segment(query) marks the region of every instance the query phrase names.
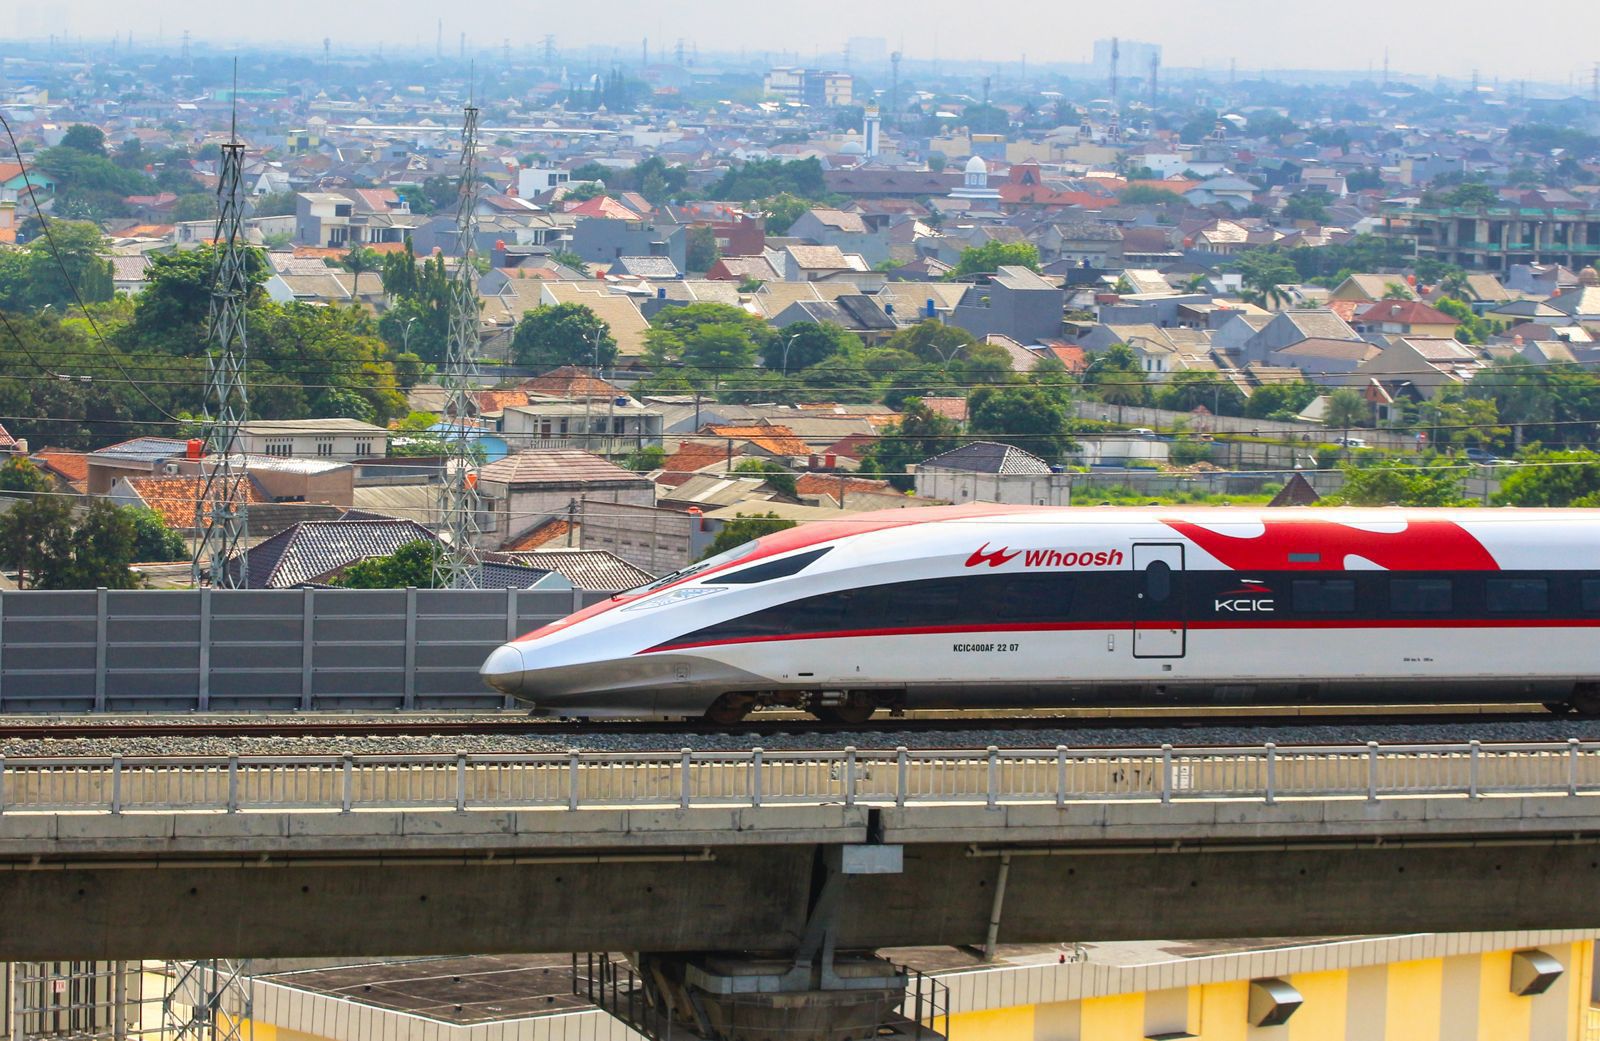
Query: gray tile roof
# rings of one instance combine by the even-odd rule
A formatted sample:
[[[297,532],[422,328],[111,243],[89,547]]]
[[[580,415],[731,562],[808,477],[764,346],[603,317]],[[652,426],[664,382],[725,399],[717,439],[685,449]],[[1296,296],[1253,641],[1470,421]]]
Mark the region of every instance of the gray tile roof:
[[[1021,474],[1047,474],[1051,472],[1050,467],[1043,459],[1010,445],[984,441],[976,441],[923,461],[920,466],[935,466],[943,469],[1004,475]]]
[[[393,553],[399,546],[412,541],[435,541],[436,535],[410,520],[339,520],[299,522],[248,551],[248,588],[294,588],[323,578],[333,572],[361,560]],[[236,556],[227,562],[230,573],[237,574],[238,560]]]
[[[184,455],[187,448],[187,442],[180,439],[156,437],[140,437],[102,448],[90,453],[94,457],[110,457],[149,460],[154,461]]]
[[[509,557],[530,567],[560,573],[577,588],[605,592],[620,592],[652,581],[656,576],[606,551],[598,550],[564,550],[558,549],[520,552]]]

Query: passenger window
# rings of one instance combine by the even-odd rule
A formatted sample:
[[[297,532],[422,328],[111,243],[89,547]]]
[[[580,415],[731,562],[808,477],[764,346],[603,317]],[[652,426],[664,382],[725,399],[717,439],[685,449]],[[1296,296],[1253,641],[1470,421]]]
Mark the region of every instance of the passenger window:
[[[1171,591],[1171,568],[1165,561],[1155,560],[1145,567],[1145,600],[1151,603],[1161,603],[1167,601]]]
[[[1544,612],[1548,610],[1548,581],[1541,578],[1490,578],[1486,582],[1487,608],[1490,613],[1529,613]]]
[[[1453,608],[1453,589],[1451,579],[1401,579],[1390,579],[1390,611],[1400,614],[1448,614]]]
[[[1587,613],[1600,613],[1600,579],[1583,579],[1581,586],[1581,606],[1583,611]]]
[[[1338,579],[1334,580],[1297,580],[1292,583],[1291,592],[1293,610],[1297,612],[1330,614],[1335,613],[1353,613],[1355,609],[1355,584],[1353,580]]]

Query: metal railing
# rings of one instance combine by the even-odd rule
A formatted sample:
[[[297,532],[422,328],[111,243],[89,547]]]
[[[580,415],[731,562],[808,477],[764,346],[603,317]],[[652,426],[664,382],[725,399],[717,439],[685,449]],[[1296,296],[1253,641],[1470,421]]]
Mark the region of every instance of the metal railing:
[[[1572,740],[1564,743],[1316,746],[1122,749],[948,750],[706,751],[492,755],[0,758],[0,813],[103,812],[197,812],[522,809],[715,806],[952,804],[988,806],[1128,801],[1246,800],[1266,803],[1310,799],[1380,799],[1430,796],[1575,795],[1600,792],[1600,742]]]

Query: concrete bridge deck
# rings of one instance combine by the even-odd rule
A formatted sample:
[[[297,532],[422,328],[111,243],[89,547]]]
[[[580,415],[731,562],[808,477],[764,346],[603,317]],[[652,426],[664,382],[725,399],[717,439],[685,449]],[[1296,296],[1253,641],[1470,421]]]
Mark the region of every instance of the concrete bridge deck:
[[[840,901],[840,946],[863,947],[983,943],[995,917],[1001,942],[1590,927],[1600,919],[1600,744],[1200,749],[784,753],[194,760],[6,760],[0,777],[0,958],[382,955],[507,951],[789,949],[798,941],[825,852],[843,847],[896,854],[849,878]]]

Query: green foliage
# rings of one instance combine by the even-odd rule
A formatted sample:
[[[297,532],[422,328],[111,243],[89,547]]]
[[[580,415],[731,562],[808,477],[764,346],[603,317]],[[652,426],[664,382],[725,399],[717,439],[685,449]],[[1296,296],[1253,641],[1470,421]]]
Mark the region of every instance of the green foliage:
[[[1492,501],[1497,505],[1536,507],[1563,507],[1575,505],[1595,505],[1591,498],[1600,494],[1600,455],[1585,451],[1538,453],[1525,461],[1530,464],[1501,471],[1501,486]]]
[[[166,562],[189,559],[189,547],[182,535],[168,526],[160,514],[146,507],[122,507],[133,526],[134,538],[132,560],[140,562]]]
[[[740,308],[720,303],[700,302],[678,307],[667,307],[658,312],[645,338],[645,359],[657,371],[672,365],[695,371],[684,375],[698,388],[723,379],[736,377],[753,364],[757,350],[767,344],[773,334],[763,321]]]
[[[636,472],[645,473],[659,469],[663,466],[666,456],[665,449],[658,445],[646,445],[630,453],[622,460],[620,465],[625,469]]]
[[[1366,233],[1357,235],[1343,243],[1318,247],[1301,247],[1289,251],[1287,255],[1298,273],[1298,277],[1292,281],[1334,286],[1350,271],[1366,272],[1392,270],[1407,266],[1412,260],[1409,246],[1398,239]]]
[[[584,304],[565,303],[554,305],[543,305],[526,312],[519,322],[513,335],[512,352],[519,363],[543,371],[566,365],[605,368],[615,363],[617,345],[608,325]]]
[[[358,244],[351,247],[339,261],[340,266],[354,275],[352,282],[352,295],[359,296],[360,281],[361,275],[381,270],[385,259],[374,250]]]
[[[1494,401],[1499,422],[1522,428],[1523,439],[1550,444],[1592,443],[1600,429],[1600,375],[1574,364],[1535,365],[1518,356],[1494,363],[1474,378],[1467,392],[1468,397]]]
[[[1192,440],[1180,440],[1172,444],[1169,453],[1169,462],[1176,466],[1188,466],[1211,460],[1214,445],[1208,442]]]
[[[651,203],[658,205],[685,194],[687,189],[687,169],[680,165],[669,165],[658,156],[651,156],[630,169],[609,168],[596,163],[588,163],[573,171],[571,176],[574,181],[603,181],[609,189],[617,191],[633,191],[641,194]]]
[[[898,489],[905,491],[914,488],[914,478],[909,472],[911,467],[927,459],[958,447],[958,427],[953,421],[932,411],[918,398],[913,397],[906,400],[899,423],[886,429],[871,448],[868,457],[874,471],[883,475]]]
[[[359,561],[347,568],[332,584],[343,588],[371,589],[434,588],[433,563],[439,544],[429,540],[418,539],[400,545],[391,555],[372,557]]]
[[[753,160],[733,167],[705,192],[709,198],[738,201],[765,199],[784,194],[810,200],[822,200],[828,195],[821,163],[815,158],[788,161],[774,158],[767,160]]]
[[[836,325],[828,323],[797,322],[783,328],[762,347],[762,363],[766,368],[787,373],[805,369],[818,364],[838,354],[855,354],[863,351],[863,345],[856,335]]]
[[[865,403],[876,399],[871,377],[856,354],[837,354],[798,373],[798,381],[810,391],[815,398],[841,402]]]
[[[1271,249],[1256,249],[1244,252],[1236,258],[1235,265],[1240,274],[1245,291],[1243,295],[1246,300],[1259,306],[1268,306],[1285,303],[1286,298],[1278,286],[1286,284],[1294,284],[1300,281],[1300,273],[1289,257],[1279,251]]]
[[[1319,191],[1314,192],[1301,192],[1290,197],[1284,209],[1284,216],[1291,221],[1311,221],[1320,224],[1326,221],[1327,217],[1326,203],[1327,199],[1326,193]]]
[[[82,124],[73,124],[66,131],[60,143],[60,147],[72,149],[89,154],[103,157],[106,155],[104,134],[98,127]]]
[[[1425,203],[1431,203],[1442,207],[1472,209],[1491,206],[1499,203],[1498,193],[1489,186],[1480,182],[1470,182],[1459,185],[1448,191],[1434,194],[1431,199],[1424,199]]]
[[[739,513],[735,519],[727,522],[713,539],[702,559],[707,559],[742,545],[755,539],[796,526],[794,521],[781,519],[776,514],[770,513],[748,516]]]
[[[1600,136],[1585,132],[1572,126],[1543,123],[1523,123],[1511,126],[1508,138],[1511,143],[1527,151],[1547,154],[1558,149],[1579,157],[1590,158],[1600,155]]]
[[[1006,134],[1009,130],[1009,116],[1005,110],[991,104],[969,105],[962,113],[962,121],[971,133],[992,134]]]
[[[1149,392],[1145,373],[1137,355],[1131,348],[1123,344],[1114,344],[1106,350],[1095,354],[1083,374],[1083,386],[1101,400],[1109,404],[1126,405],[1142,405],[1149,401]]]
[[[1446,296],[1436,300],[1433,306],[1437,309],[1455,319],[1458,323],[1455,332],[1456,339],[1463,343],[1474,344],[1482,344],[1496,332],[1496,324],[1475,314],[1469,304],[1453,297]]]
[[[980,387],[969,398],[969,431],[974,435],[993,441],[1010,444],[1053,463],[1066,451],[1076,446],[1069,435],[1070,425],[1064,406],[1038,386],[1001,387]]]
[[[393,303],[379,320],[378,332],[393,351],[414,354],[425,363],[436,364],[442,361],[447,346],[451,284],[442,255],[435,255],[418,264],[408,238],[403,251],[383,255],[380,268],[386,293]]]
[[[1451,469],[1426,469],[1389,461],[1382,461],[1360,466],[1348,463],[1344,465],[1345,483],[1338,494],[1327,499],[1328,505],[1440,507],[1468,504],[1462,495],[1462,477],[1460,471]]]
[[[1268,383],[1256,388],[1246,402],[1242,414],[1248,418],[1267,419],[1292,419],[1318,396],[1319,390],[1315,385],[1304,381]]]
[[[128,569],[137,558],[139,539],[133,512],[99,498],[76,520],[66,500],[56,495],[42,495],[18,503],[0,517],[0,565],[19,571],[19,586],[43,589],[132,589],[142,585],[140,577]]]
[[[413,213],[428,215],[450,211],[455,208],[460,192],[460,178],[442,174],[428,177],[416,188],[406,190],[402,193]]]
[[[37,310],[49,306],[62,313],[76,309],[79,295],[86,304],[111,300],[113,293],[110,262],[103,256],[104,240],[99,228],[90,222],[51,220],[49,226],[50,238],[40,235],[24,249],[0,253],[0,309],[15,311]]]
[[[128,211],[123,197],[148,193],[154,185],[142,172],[123,168],[100,152],[87,151],[76,147],[59,146],[38,152],[33,164],[34,168],[49,175],[56,185],[55,215],[62,218],[97,221],[125,215]]]
[[[1371,406],[1359,392],[1349,388],[1339,388],[1329,396],[1323,423],[1330,428],[1347,429],[1353,427],[1371,425],[1373,411]]]
[[[1240,415],[1244,409],[1245,399],[1237,387],[1214,372],[1187,370],[1176,372],[1156,391],[1155,399],[1159,408],[1188,413],[1201,405],[1216,415]]]
[[[708,225],[694,225],[688,229],[686,240],[686,265],[690,274],[704,274],[720,257],[714,229]]]
[[[1039,257],[1037,247],[1027,242],[1008,243],[997,240],[991,240],[983,245],[964,249],[956,266],[945,276],[948,281],[976,274],[996,272],[1001,266],[1021,266],[1037,272],[1039,268]]]
[[[1133,184],[1123,189],[1118,196],[1121,203],[1128,206],[1159,206],[1182,203],[1182,198],[1175,191],[1149,184]]]
[[[761,476],[767,484],[777,491],[792,497],[796,495],[797,486],[795,474],[774,461],[762,459],[744,459],[735,465],[734,472]]]
[[[38,493],[47,492],[52,489],[52,483],[48,476],[24,455],[10,455],[0,467],[0,492],[11,493]]]

